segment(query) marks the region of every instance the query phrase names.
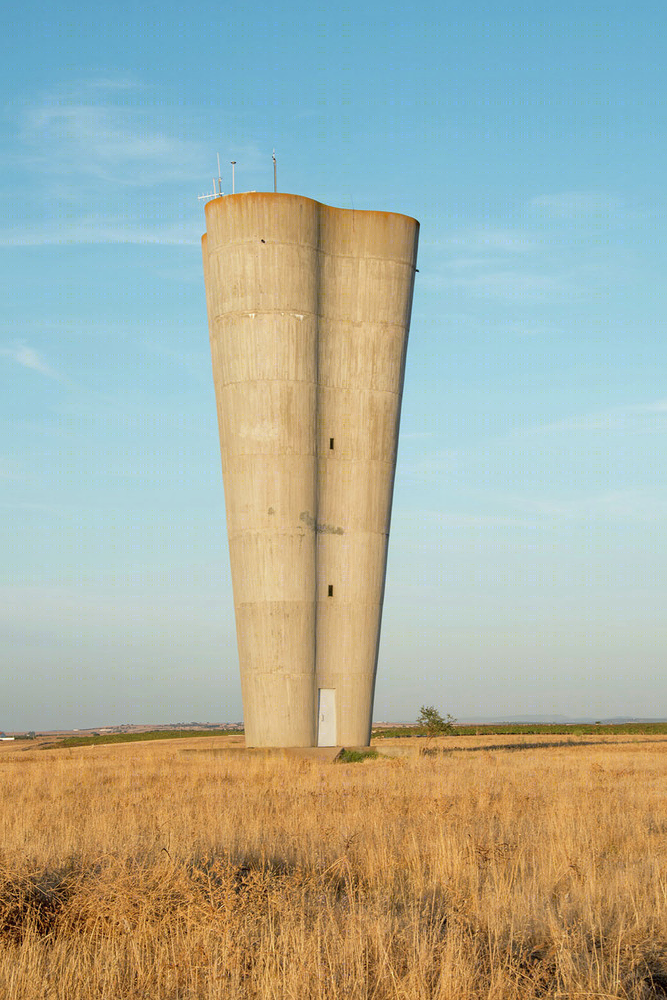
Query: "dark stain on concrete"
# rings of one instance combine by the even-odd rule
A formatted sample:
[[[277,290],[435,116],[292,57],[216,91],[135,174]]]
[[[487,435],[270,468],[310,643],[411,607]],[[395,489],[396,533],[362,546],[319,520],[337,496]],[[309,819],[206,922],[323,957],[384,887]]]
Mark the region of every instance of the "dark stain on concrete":
[[[317,533],[325,533],[339,535],[344,534],[344,528],[317,522],[308,511],[305,511],[300,514],[300,520]]]

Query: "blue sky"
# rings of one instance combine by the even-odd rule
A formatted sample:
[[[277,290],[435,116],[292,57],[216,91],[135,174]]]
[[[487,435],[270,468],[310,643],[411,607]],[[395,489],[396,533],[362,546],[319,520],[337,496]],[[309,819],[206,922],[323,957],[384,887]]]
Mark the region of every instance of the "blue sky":
[[[0,230],[0,728],[11,729],[241,718],[241,706],[199,239],[205,222],[198,195],[210,190],[220,152],[224,190],[231,190],[230,160],[237,160],[236,189],[272,189],[271,150],[277,150],[279,188],[341,206],[399,211],[419,218],[422,229],[404,399],[375,718],[411,719],[425,702],[460,717],[534,714],[667,716],[665,599],[667,595],[667,456],[665,16],[663,4],[425,4],[417,10],[374,4],[252,6],[25,3],[8,9],[1,41],[0,189],[3,207]]]

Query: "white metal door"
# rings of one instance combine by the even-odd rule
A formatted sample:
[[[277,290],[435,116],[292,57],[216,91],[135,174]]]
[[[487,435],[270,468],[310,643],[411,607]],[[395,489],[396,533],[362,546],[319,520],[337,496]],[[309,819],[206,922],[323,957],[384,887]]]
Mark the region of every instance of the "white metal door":
[[[317,740],[318,746],[336,746],[336,706],[335,689],[318,689],[318,738]]]

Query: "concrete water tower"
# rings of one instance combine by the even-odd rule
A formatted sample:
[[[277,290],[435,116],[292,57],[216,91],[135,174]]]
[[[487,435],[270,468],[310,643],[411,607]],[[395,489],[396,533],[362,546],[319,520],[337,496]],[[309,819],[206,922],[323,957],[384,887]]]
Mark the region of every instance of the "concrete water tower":
[[[213,373],[216,394],[247,746],[367,745],[370,735],[407,341],[413,293],[419,224],[400,214],[336,209],[301,196],[275,193],[248,193],[214,197],[206,205],[206,231],[202,242]]]

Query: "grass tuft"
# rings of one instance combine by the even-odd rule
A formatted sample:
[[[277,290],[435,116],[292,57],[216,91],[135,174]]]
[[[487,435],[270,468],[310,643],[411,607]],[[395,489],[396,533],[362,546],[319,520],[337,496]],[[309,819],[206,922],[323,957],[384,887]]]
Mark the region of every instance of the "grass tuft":
[[[344,747],[335,759],[335,763],[355,763],[378,759],[380,755],[377,751],[372,749],[364,750],[345,749]]]

